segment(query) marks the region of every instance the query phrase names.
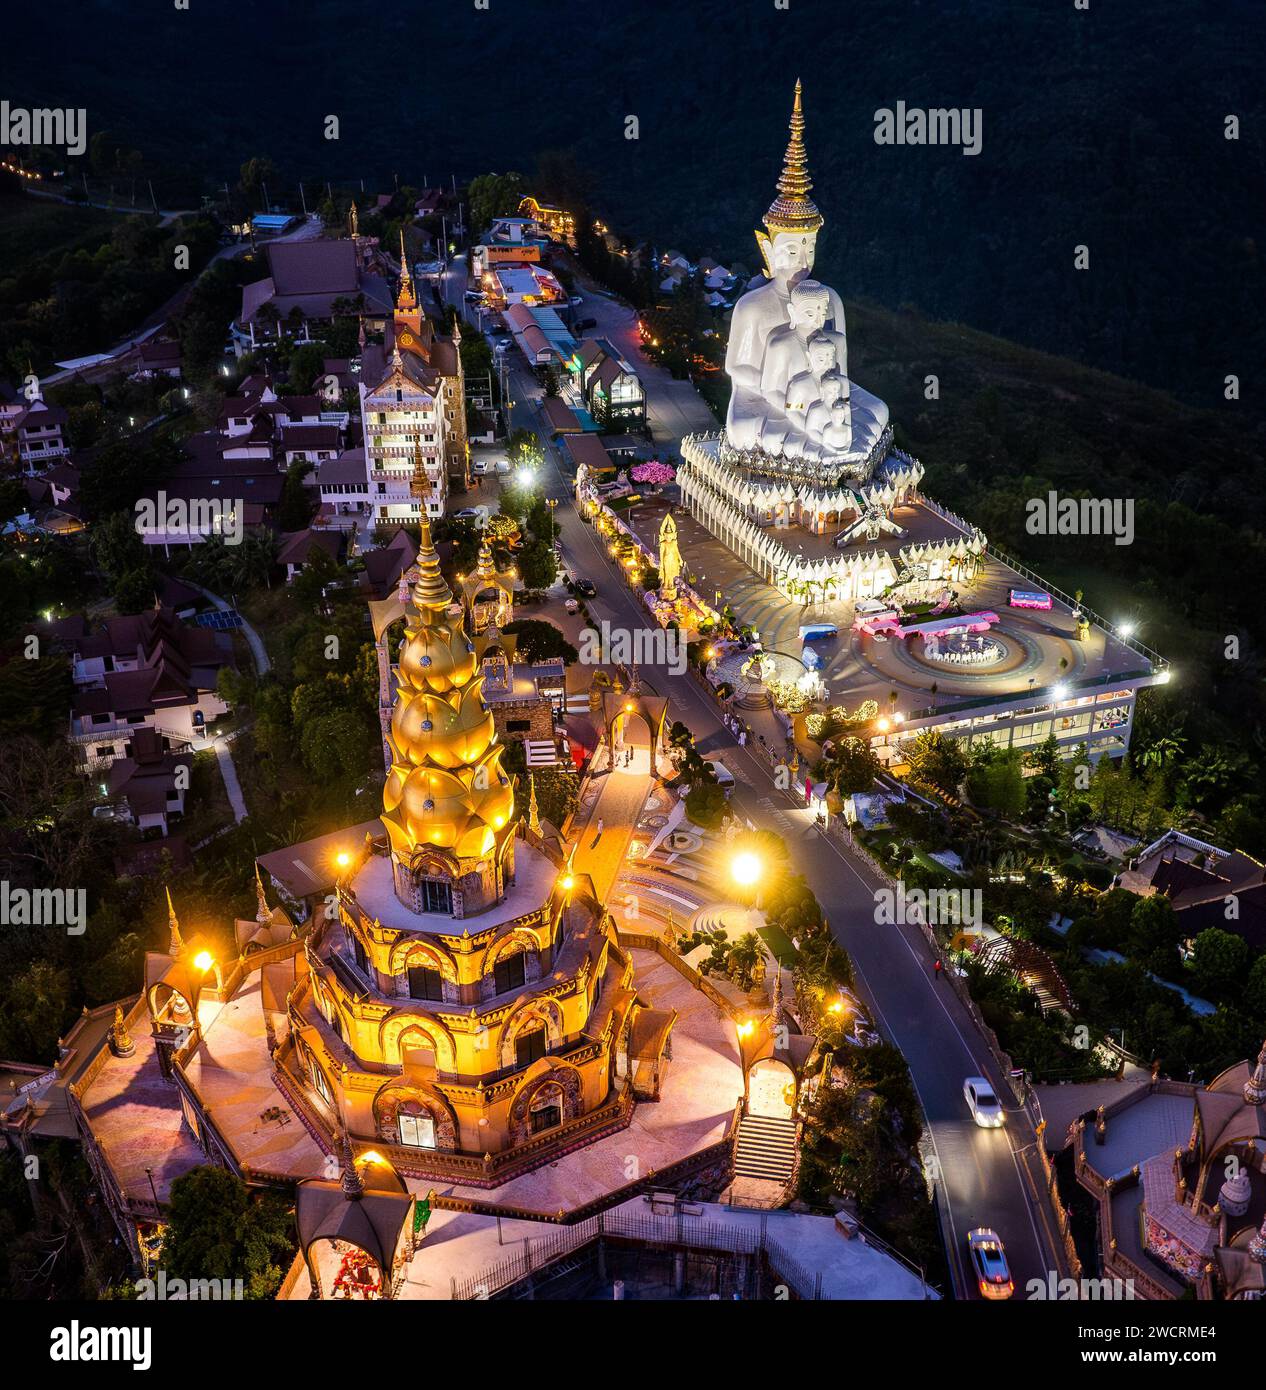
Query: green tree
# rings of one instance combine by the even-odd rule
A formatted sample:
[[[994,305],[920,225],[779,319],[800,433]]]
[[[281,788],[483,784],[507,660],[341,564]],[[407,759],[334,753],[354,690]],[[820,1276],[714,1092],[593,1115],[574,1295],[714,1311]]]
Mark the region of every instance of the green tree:
[[[504,174],[491,173],[477,176],[471,180],[467,190],[470,226],[473,236],[479,236],[484,232],[493,218],[516,215],[524,195],[523,179],[518,173],[511,172]]]
[[[579,653],[555,624],[544,619],[516,619],[505,625],[504,631],[518,638],[517,651],[526,661],[535,662],[560,657],[569,665],[579,660]]]
[[[1199,990],[1216,997],[1226,994],[1237,994],[1243,986],[1248,972],[1251,955],[1249,946],[1243,938],[1218,928],[1209,928],[1199,933],[1195,940],[1192,964],[1194,977]]]
[[[295,1251],[292,1221],[285,1199],[272,1192],[253,1194],[241,1179],[222,1167],[197,1167],[172,1182],[166,1229],[164,1233],[161,1261],[170,1278],[243,1280],[246,1296],[251,1299],[273,1298]]]

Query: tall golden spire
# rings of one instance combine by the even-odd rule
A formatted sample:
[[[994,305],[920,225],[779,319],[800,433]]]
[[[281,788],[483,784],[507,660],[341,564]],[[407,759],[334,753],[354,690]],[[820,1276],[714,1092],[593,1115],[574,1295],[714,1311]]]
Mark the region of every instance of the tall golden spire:
[[[540,835],[542,831],[534,781],[534,774],[529,771],[529,786],[530,790],[529,803],[529,815],[528,828],[535,834]]]
[[[813,185],[809,177],[803,136],[805,123],[803,114],[801,81],[797,78],[791,119],[789,123],[790,139],[785,153],[783,168],[777,184],[778,196],[771,205],[763,221],[771,236],[781,232],[816,232],[823,224],[822,215],[809,195]]]
[[[403,226],[400,230],[400,252],[401,270],[400,285],[397,301],[397,309],[404,311],[415,309],[417,305],[417,300],[413,290],[412,281],[405,246]]]
[[[411,589],[414,606],[420,610],[424,609],[445,611],[453,601],[453,595],[442,575],[439,558],[432,537],[429,518],[424,512],[420,521],[420,540],[416,566],[419,574]]]
[[[425,463],[419,436],[415,441],[412,473],[410,481],[410,492],[419,505],[420,512],[423,518],[427,517],[426,499],[432,490],[432,484],[425,471]]]
[[[268,906],[258,862],[255,866],[255,881],[257,896],[257,914],[256,921],[262,925],[267,924],[271,919],[271,913]]]
[[[169,955],[174,959],[179,959],[184,951],[184,943],[181,936],[179,923],[174,908],[169,887],[166,890],[169,919],[169,930],[170,934]]]

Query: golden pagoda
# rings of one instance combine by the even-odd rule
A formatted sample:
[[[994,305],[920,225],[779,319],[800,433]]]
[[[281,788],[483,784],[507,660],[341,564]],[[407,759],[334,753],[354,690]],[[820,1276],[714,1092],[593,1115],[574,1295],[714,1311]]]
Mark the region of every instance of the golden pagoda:
[[[340,854],[341,875],[323,926],[305,942],[305,969],[289,997],[290,1041],[277,1052],[279,1073],[304,1088],[309,1107],[320,1115],[331,1143],[341,1131],[381,1152],[399,1172],[489,1187],[628,1122],[635,1099],[629,1039],[635,1016],[642,1037],[666,1041],[674,1015],[647,1009],[636,1000],[631,959],[588,878],[568,868],[565,844],[539,815],[525,824],[501,761],[503,749],[483,697],[479,657],[441,570],[425,518],[418,559],[393,597],[371,605],[382,675],[387,769],[383,794],[382,833]],[[391,630],[404,622],[397,661],[390,661]]]

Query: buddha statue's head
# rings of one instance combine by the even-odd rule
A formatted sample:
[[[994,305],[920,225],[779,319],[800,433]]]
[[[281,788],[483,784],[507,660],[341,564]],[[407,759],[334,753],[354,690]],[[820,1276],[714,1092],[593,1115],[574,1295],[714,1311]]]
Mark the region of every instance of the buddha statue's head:
[[[836,367],[838,356],[834,342],[825,334],[815,333],[809,340],[806,348],[809,368],[815,377],[822,379]]]
[[[800,333],[814,342],[811,336],[818,333],[825,325],[831,309],[829,292],[825,286],[811,279],[802,279],[794,284],[789,294],[788,311],[789,321]]]
[[[780,231],[771,236],[758,230],[755,234],[764,263],[767,277],[777,282],[784,290],[788,290],[810,275],[814,264],[817,231]]]
[[[765,232],[757,231],[756,236],[768,277],[778,283],[784,291],[806,277],[813,268],[817,234],[823,225],[823,217],[809,195],[811,188],[803,140],[804,120],[801,101],[801,85],[797,79],[790,128],[791,136],[784,159],[783,169],[777,185],[778,194],[764,217]]]

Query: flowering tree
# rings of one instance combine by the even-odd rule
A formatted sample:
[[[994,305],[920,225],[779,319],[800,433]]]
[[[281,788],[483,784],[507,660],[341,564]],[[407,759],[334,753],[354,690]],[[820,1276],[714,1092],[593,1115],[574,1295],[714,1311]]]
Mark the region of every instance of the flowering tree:
[[[675,477],[675,469],[654,459],[634,466],[630,471],[630,475],[633,481],[641,484],[660,485],[671,483]]]

